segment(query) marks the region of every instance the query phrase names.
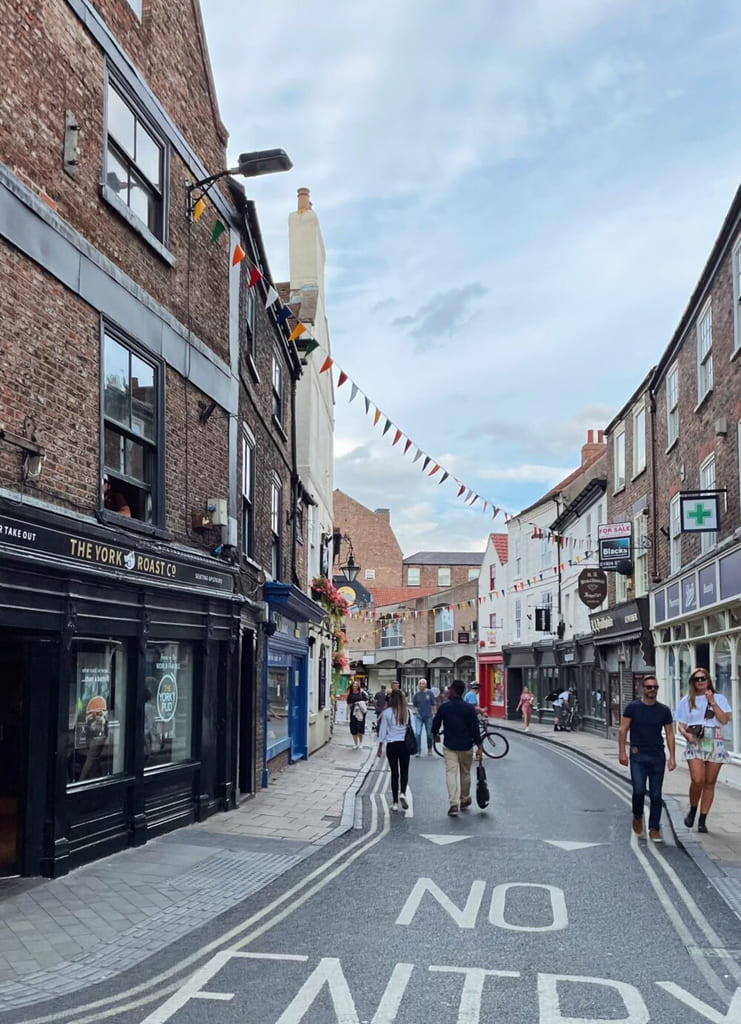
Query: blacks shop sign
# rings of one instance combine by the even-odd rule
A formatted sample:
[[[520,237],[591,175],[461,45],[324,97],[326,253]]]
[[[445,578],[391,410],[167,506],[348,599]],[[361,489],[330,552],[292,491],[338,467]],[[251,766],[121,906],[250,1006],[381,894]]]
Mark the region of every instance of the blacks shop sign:
[[[599,568],[603,570],[616,571],[624,564],[631,560],[631,545],[632,527],[630,522],[602,524],[598,525]]]
[[[30,555],[46,555],[53,561],[58,561],[88,569],[111,573],[119,577],[164,582],[229,593],[233,592],[233,575],[205,565],[197,565],[183,560],[166,557],[159,553],[146,551],[32,523],[15,517],[0,516],[0,544]]]

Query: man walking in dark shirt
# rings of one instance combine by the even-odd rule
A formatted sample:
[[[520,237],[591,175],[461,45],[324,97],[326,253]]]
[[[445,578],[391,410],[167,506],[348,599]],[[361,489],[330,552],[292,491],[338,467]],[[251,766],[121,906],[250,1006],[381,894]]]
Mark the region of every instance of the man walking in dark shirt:
[[[630,702],[623,711],[619,733],[619,763],[625,766],[630,765],[633,794],[632,802],[633,818],[632,828],[634,833],[639,836],[643,833],[644,802],[648,783],[650,803],[649,812],[649,838],[655,842],[662,842],[660,823],[662,807],[662,787],[666,764],[663,730],[669,752],[668,768],[671,772],[676,768],[675,751],[675,737],[671,712],[668,706],[658,702],[657,697],[659,685],[655,676],[646,676],[643,681],[643,699]],[[630,730],[630,757],[626,751],[626,741]]]
[[[450,816],[458,816],[459,809],[466,809],[473,803],[470,794],[473,745],[477,746],[477,759],[482,760],[483,752],[477,709],[463,700],[465,685],[461,680],[454,680],[449,687],[449,699],[438,706],[432,725],[433,739],[438,740],[441,727],[443,728],[443,741]]]

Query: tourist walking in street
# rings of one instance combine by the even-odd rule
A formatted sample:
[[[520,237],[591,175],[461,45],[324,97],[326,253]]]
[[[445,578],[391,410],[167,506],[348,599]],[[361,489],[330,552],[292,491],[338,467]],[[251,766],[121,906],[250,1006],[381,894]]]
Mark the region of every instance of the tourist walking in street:
[[[423,729],[426,733],[428,756],[432,754],[432,723],[434,714],[436,710],[436,700],[428,688],[426,679],[420,678],[418,682],[418,689],[415,693],[412,702],[416,712],[414,723],[415,732],[417,743],[417,757],[422,756],[423,747],[422,742]]]
[[[678,703],[676,717],[679,731],[686,742],[684,755],[690,774],[689,811],[684,820],[686,826],[692,829],[699,807],[698,832],[707,833],[706,818],[711,808],[715,793],[715,787],[721,765],[730,758],[724,746],[722,729],[731,719],[731,708],[726,697],[715,692],[708,670],[699,667],[690,674],[688,694]]]
[[[349,720],[350,732],[354,747],[358,749],[362,748],[365,729],[365,724],[368,707],[368,693],[361,688],[359,681],[356,679],[351,682],[347,697],[347,704]]]
[[[633,817],[632,828],[635,835],[642,836],[644,825],[644,804],[647,786],[649,794],[649,838],[655,842],[662,842],[661,823],[663,779],[667,765],[664,744],[664,736],[669,753],[668,765],[669,771],[675,770],[675,738],[670,707],[657,701],[659,685],[655,676],[644,676],[641,699],[630,702],[623,710],[619,732],[619,763],[625,766],[630,765],[631,778],[633,790],[632,805]],[[626,751],[626,741],[630,732],[630,756]]]
[[[379,741],[377,755],[382,758],[384,742],[386,746],[386,755],[391,774],[392,810],[408,809],[407,792],[410,755],[406,747],[405,739],[407,724],[410,720],[410,713],[405,695],[400,689],[392,689],[389,694],[388,705],[381,716],[378,732]]]
[[[460,809],[471,807],[472,799],[470,793],[471,784],[472,748],[477,747],[477,760],[482,761],[483,751],[477,707],[464,700],[465,686],[461,680],[454,680],[449,687],[449,699],[440,705],[434,717],[432,726],[435,742],[443,729],[443,743],[449,804],[448,815],[457,816]]]
[[[479,682],[474,680],[469,684],[470,688],[463,698],[465,702],[477,707],[478,707]]]
[[[521,711],[525,728],[525,732],[529,731],[531,715],[535,700],[535,696],[525,684],[522,689],[520,698],[515,711]]]

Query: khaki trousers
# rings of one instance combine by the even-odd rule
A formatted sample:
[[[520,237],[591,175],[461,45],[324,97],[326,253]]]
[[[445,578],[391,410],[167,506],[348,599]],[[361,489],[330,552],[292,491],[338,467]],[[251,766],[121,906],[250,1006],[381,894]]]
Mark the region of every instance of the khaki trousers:
[[[470,796],[471,780],[471,770],[473,758],[473,752],[472,747],[465,751],[452,750],[444,746],[444,755],[446,770],[446,781],[450,805],[460,805],[461,801],[466,799]]]

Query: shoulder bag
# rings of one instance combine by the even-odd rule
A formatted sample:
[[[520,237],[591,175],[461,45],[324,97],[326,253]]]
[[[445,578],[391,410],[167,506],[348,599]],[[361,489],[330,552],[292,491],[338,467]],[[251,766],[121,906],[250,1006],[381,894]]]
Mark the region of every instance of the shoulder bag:
[[[410,715],[407,722],[404,740],[405,750],[410,756],[417,754],[417,743],[413,728],[412,726],[411,715]]]

